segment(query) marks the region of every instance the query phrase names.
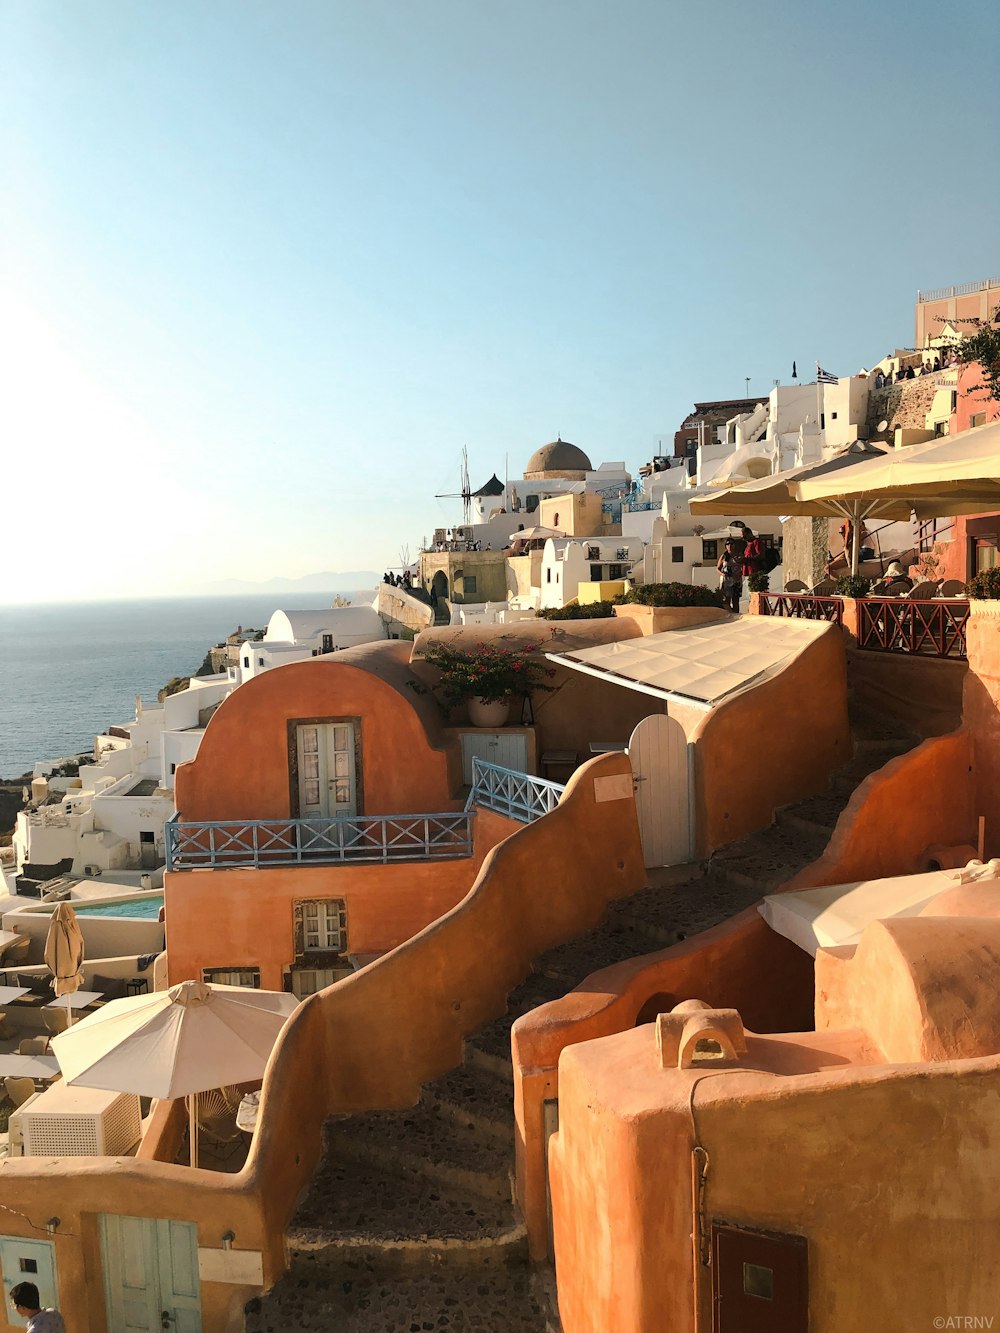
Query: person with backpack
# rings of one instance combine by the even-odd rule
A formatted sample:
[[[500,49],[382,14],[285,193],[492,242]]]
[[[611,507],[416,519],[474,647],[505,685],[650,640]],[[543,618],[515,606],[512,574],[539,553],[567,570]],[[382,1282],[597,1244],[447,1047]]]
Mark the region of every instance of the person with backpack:
[[[741,568],[743,577],[748,579],[751,574],[764,569],[765,563],[764,547],[762,542],[746,524],[740,524],[744,547],[741,559]]]

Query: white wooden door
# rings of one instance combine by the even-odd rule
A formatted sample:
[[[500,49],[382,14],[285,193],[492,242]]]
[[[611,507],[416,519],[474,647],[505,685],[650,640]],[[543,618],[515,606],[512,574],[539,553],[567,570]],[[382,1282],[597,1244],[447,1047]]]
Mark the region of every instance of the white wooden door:
[[[5,1235],[0,1237],[0,1267],[2,1274],[6,1322],[15,1327],[25,1327],[27,1320],[16,1315],[11,1307],[9,1297],[12,1287],[24,1281],[32,1282],[37,1286],[42,1309],[59,1306],[56,1279],[54,1245],[47,1241]]]
[[[472,759],[477,758],[517,772],[527,772],[527,736],[523,733],[496,733],[484,731],[462,732],[463,780],[468,786],[473,782]]]
[[[201,1333],[200,1296],[197,1251],[197,1230],[194,1224],[172,1220],[110,1215],[101,1215],[101,1234],[108,1326],[115,1333],[151,1333],[162,1328],[170,1333]]]
[[[354,724],[349,722],[301,724],[296,729],[299,799],[299,817],[304,818],[325,818],[357,814],[357,796]]]
[[[688,747],[684,730],[680,723],[666,715],[653,715],[642,720],[632,733],[628,748],[635,786],[635,797],[646,866],[678,864],[691,859],[691,800]]]

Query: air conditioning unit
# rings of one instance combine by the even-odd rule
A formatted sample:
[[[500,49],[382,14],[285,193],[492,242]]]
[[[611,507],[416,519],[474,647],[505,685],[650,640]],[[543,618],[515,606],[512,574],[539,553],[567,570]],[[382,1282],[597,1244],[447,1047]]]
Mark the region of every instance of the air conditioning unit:
[[[138,1095],[72,1086],[60,1081],[22,1106],[18,1112],[25,1156],[116,1156],[126,1154],[141,1136],[141,1115]]]
[[[35,1092],[18,1108],[10,1113],[8,1124],[8,1157],[19,1157],[24,1155],[24,1143],[22,1118],[22,1113],[30,1108],[32,1104],[42,1096],[42,1092]]]
[[[89,864],[84,866],[84,874],[88,876],[100,876],[101,872],[101,868],[96,865]]]

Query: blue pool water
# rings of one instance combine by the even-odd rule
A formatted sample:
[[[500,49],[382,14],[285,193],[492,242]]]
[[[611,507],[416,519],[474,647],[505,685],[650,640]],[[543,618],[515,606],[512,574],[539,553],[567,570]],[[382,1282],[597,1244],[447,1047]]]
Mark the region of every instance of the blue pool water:
[[[90,905],[73,905],[76,916],[107,917],[155,920],[164,904],[164,894],[147,894],[144,898],[117,902],[109,902]]]

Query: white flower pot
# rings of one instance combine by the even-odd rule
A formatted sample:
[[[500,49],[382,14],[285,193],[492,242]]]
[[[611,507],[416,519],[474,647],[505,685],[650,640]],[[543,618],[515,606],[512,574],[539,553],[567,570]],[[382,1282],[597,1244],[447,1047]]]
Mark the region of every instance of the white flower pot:
[[[470,698],[467,702],[467,708],[470,721],[474,726],[495,728],[504,726],[507,721],[511,702],[509,696],[503,700],[493,701],[486,701],[481,698]]]

